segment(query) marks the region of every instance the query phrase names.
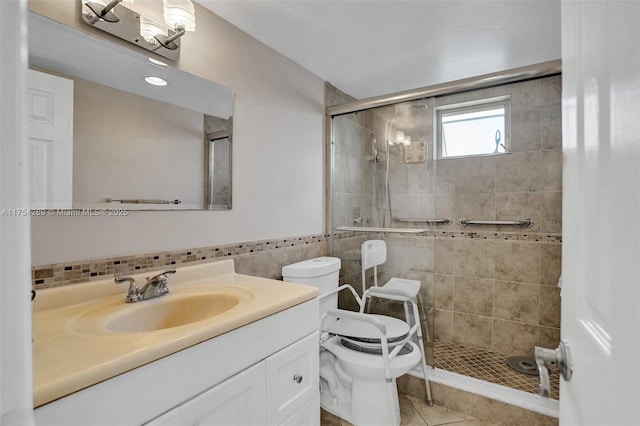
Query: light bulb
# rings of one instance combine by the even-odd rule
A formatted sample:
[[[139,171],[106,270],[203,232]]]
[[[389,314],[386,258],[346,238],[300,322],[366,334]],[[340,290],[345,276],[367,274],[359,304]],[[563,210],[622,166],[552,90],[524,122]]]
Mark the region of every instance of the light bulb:
[[[405,138],[405,134],[402,130],[398,130],[396,133],[396,142],[403,142]]]
[[[173,29],[182,29],[185,31],[195,31],[195,10],[191,0],[163,0],[164,8],[164,19],[168,26]]]
[[[156,23],[142,16],[140,18],[140,35],[149,43],[153,45],[158,44],[158,40],[154,37],[157,35],[166,35],[166,30],[162,27]]]

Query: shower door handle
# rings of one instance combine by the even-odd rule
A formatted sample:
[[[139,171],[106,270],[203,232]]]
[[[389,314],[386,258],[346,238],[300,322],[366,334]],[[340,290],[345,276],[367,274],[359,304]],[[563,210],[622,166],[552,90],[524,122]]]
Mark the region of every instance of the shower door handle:
[[[569,348],[565,341],[561,341],[559,345],[555,350],[547,348],[535,347],[534,354],[540,377],[540,383],[539,387],[541,396],[546,397],[550,397],[550,383],[548,367],[550,366],[559,369],[562,377],[565,381],[569,381],[572,375],[571,358]]]

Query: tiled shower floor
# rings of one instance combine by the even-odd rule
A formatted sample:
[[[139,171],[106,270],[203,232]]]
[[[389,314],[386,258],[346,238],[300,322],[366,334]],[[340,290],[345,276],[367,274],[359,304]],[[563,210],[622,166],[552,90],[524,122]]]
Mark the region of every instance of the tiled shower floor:
[[[538,376],[531,376],[516,372],[507,366],[505,361],[508,356],[482,349],[449,343],[435,342],[434,353],[435,367],[452,372],[536,394],[539,392],[538,388],[539,380]],[[551,398],[559,400],[559,375],[557,370],[550,370]]]

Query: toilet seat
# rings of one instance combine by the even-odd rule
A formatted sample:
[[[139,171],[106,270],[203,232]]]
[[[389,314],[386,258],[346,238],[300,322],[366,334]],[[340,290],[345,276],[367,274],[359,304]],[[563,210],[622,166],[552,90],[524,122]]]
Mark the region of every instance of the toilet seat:
[[[345,366],[351,375],[360,379],[369,380],[384,380],[384,361],[382,355],[372,354],[352,349],[345,347],[340,336],[336,336],[322,343],[322,347],[335,355],[341,364]],[[421,354],[417,346],[412,341],[408,341],[404,344],[407,348],[406,353],[399,354],[390,361],[391,374],[394,379],[406,373],[415,367],[420,360]]]
[[[324,330],[332,334],[340,336],[354,345],[366,348],[379,348],[381,344],[380,333],[375,327],[368,323],[347,318],[333,318],[326,321]],[[388,345],[391,347],[405,342],[409,335],[410,328],[407,323],[399,319],[383,315],[369,314],[377,319],[385,325]]]

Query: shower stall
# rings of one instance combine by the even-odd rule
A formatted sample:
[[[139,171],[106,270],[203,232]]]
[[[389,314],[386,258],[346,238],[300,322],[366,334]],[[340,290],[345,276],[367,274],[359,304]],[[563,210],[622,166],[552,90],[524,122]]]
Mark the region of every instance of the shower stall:
[[[331,254],[342,259],[341,281],[361,291],[360,247],[365,240],[382,239],[388,244],[388,260],[378,272],[382,284],[392,277],[419,280],[422,328],[427,361],[433,372],[447,371],[537,394],[538,376],[522,374],[505,365],[508,357],[532,355],[534,346],[556,347],[559,340],[559,287],[561,243],[561,172],[560,63],[556,61],[502,73],[366,100],[356,100],[327,84],[327,111],[330,175],[329,217],[331,236]],[[382,302],[371,308],[390,315],[402,315],[402,307]],[[340,299],[341,308],[355,307],[347,292]],[[558,400],[558,377],[554,376],[552,397]]]

